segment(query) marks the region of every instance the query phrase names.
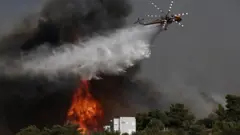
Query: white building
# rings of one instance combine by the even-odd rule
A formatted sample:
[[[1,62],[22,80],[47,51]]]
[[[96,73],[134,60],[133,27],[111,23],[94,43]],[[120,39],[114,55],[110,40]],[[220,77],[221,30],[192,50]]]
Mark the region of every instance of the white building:
[[[136,132],[136,118],[134,117],[120,117],[118,118],[114,118],[111,122],[113,129],[113,131],[118,131],[122,134],[124,133],[133,134],[131,133]]]
[[[120,122],[119,118],[114,118],[113,121],[112,125],[113,123],[113,131],[119,131],[120,129]]]

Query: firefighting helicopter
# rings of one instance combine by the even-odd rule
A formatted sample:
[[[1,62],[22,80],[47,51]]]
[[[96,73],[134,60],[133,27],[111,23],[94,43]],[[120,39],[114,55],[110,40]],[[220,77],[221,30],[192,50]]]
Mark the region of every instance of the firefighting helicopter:
[[[163,12],[163,10],[158,7],[154,2],[150,1],[153,6],[158,10],[161,12],[159,13],[166,14],[162,16],[160,15],[146,15],[149,17],[158,17],[159,19],[154,20],[150,22],[144,23],[146,22],[143,22],[144,19],[137,18],[139,19],[135,22],[133,23],[136,24],[138,23],[142,25],[147,25],[160,24],[164,30],[167,30],[168,29],[168,25],[172,24],[174,22],[178,24],[179,26],[183,27],[185,26],[181,23],[182,19],[182,16],[187,15],[189,14],[187,13],[171,14],[170,14],[172,7],[174,3],[174,0],[171,0],[171,2],[169,6],[168,12],[167,13]]]

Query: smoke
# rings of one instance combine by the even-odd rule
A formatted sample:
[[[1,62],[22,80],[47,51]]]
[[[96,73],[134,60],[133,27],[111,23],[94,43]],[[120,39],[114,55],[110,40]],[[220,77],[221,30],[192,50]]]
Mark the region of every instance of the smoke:
[[[2,35],[1,48],[1,52],[5,54],[13,53],[19,53],[19,51],[23,50],[27,51],[32,50],[38,46],[45,43],[49,43],[53,46],[58,46],[64,43],[72,43],[81,37],[82,38],[91,36],[96,33],[100,33],[102,34],[109,30],[120,28],[124,25],[125,21],[125,17],[128,16],[132,9],[130,4],[126,0],[120,1],[122,0],[46,0],[40,4],[38,10],[33,10],[33,14],[31,11],[26,12],[29,13],[19,20],[21,23],[16,27],[10,27],[12,31],[6,32],[9,35]],[[19,23],[13,24],[15,25]]]
[[[211,113],[212,113],[215,108],[219,105],[217,104],[224,104],[225,100],[217,93],[213,93],[209,92],[207,93],[201,92],[202,90],[194,85],[189,84],[189,82],[183,78],[184,75],[179,74],[175,72],[171,74],[171,75],[163,85],[161,88],[161,91],[162,97],[160,101],[162,102],[163,108],[169,108],[169,103],[182,103],[186,105],[196,116],[196,117],[201,118],[205,117]],[[175,98],[179,96],[180,98]]]
[[[48,0],[41,4],[40,9],[20,19],[23,22],[1,35],[0,46],[1,59],[0,66],[0,92],[2,106],[0,111],[3,116],[2,127],[7,127],[13,132],[18,132],[20,128],[33,124],[41,127],[56,124],[63,124],[66,119],[66,113],[70,105],[72,95],[75,89],[79,86],[80,79],[89,79],[99,77],[101,80],[90,80],[91,86],[92,94],[100,101],[107,113],[106,119],[121,113],[126,115],[133,114],[138,109],[148,109],[149,101],[145,98],[147,100],[141,100],[142,106],[137,106],[138,102],[138,98],[142,95],[135,92],[144,93],[145,89],[152,89],[146,81],[133,80],[140,69],[140,65],[139,60],[149,57],[150,53],[149,47],[152,40],[151,38],[159,32],[158,26],[144,27],[139,26],[130,28],[123,28],[125,23],[125,18],[131,11],[131,5],[125,0]],[[117,111],[116,109],[114,105],[118,105]],[[125,98],[120,99],[119,95]],[[31,11],[26,12],[31,13]]]

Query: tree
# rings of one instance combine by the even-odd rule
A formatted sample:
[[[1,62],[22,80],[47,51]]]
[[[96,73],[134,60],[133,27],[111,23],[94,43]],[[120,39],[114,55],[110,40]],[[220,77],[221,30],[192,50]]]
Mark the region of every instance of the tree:
[[[159,110],[157,109],[158,110],[150,111],[148,114],[148,116],[152,119],[156,119],[161,120],[161,122],[165,125],[169,124],[169,120],[167,115]]]
[[[148,113],[137,113],[136,116],[136,123],[137,131],[139,131],[144,130],[147,126],[147,125],[150,121],[150,119],[148,115]]]
[[[164,125],[162,121],[158,119],[154,118],[152,118],[149,123],[148,122],[147,128],[155,128],[161,131],[162,130],[163,130],[165,126]]]
[[[238,96],[232,95],[228,95],[224,98],[226,98],[226,109],[221,105],[219,105],[217,110],[214,112],[217,114],[219,122],[220,121],[232,121],[239,122],[240,120],[240,97]]]
[[[228,95],[224,98],[226,98],[226,109],[221,105],[218,106],[218,108],[215,113],[217,114],[217,118],[214,122],[212,129],[213,129],[213,134],[216,135],[223,135],[227,134],[236,135],[240,134],[240,97],[238,96],[232,95]]]
[[[15,135],[41,135],[41,130],[39,129],[35,126],[32,126],[32,125],[28,127],[20,130],[20,132]]]
[[[162,132],[159,128],[153,127],[152,128],[148,127],[146,128],[142,131],[140,131],[140,135],[157,135],[162,133]]]
[[[194,124],[190,126],[188,132],[189,135],[207,135],[207,132],[205,132],[205,127],[202,125]]]
[[[137,131],[139,131],[143,130],[148,127],[151,121],[153,123],[158,122],[160,124],[161,122],[161,127],[167,124],[168,124],[168,118],[166,114],[157,109],[152,111],[151,111],[147,113],[137,113],[136,117],[137,125]]]
[[[227,110],[226,108],[226,113],[228,117],[228,120],[231,121],[239,122],[240,120],[240,96],[231,95],[227,95],[226,98],[226,102],[227,102],[226,106]]]
[[[81,131],[79,131],[77,130],[78,126],[74,125],[66,125],[62,126],[56,125],[51,128],[52,129],[45,128],[42,130],[39,129],[35,126],[30,126],[24,129],[23,129],[18,133],[15,135],[81,135]]]
[[[215,113],[211,113],[210,115],[207,116],[209,117],[201,119],[196,122],[196,124],[200,125],[204,125],[206,127],[204,128],[211,129],[212,128],[214,123],[218,118],[218,117]]]
[[[213,127],[213,132],[218,133],[222,133],[223,135],[227,134],[232,135],[237,134],[235,135],[240,134],[240,122],[236,122],[232,121],[233,122],[225,121],[216,121]]]
[[[46,131],[51,135],[55,135],[59,134],[66,135],[80,135],[82,131],[77,130],[78,126],[79,125],[74,125],[68,124],[70,125],[59,126],[61,125],[56,125],[51,128],[52,129],[46,129],[46,128],[42,131]]]
[[[190,127],[189,126],[195,121],[195,117],[188,109],[187,110],[183,104],[173,104],[170,106],[170,110],[166,112],[166,116],[167,115],[169,120],[169,124],[166,126],[173,128],[182,128],[186,129]]]
[[[226,110],[225,110],[223,106],[219,104],[217,110],[215,112],[217,116],[217,119],[221,121],[224,120],[226,120],[227,116]]]

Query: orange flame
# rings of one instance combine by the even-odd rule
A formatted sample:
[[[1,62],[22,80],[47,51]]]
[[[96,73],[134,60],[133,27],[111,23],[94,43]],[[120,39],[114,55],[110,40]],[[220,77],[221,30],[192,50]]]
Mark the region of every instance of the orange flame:
[[[89,131],[92,130],[96,131],[102,129],[100,126],[101,126],[99,122],[103,117],[103,111],[101,106],[93,97],[89,91],[88,81],[81,81],[81,84],[74,94],[72,99],[72,103],[67,115],[68,122],[79,125],[78,131],[79,130],[81,130],[84,134],[88,134]]]

